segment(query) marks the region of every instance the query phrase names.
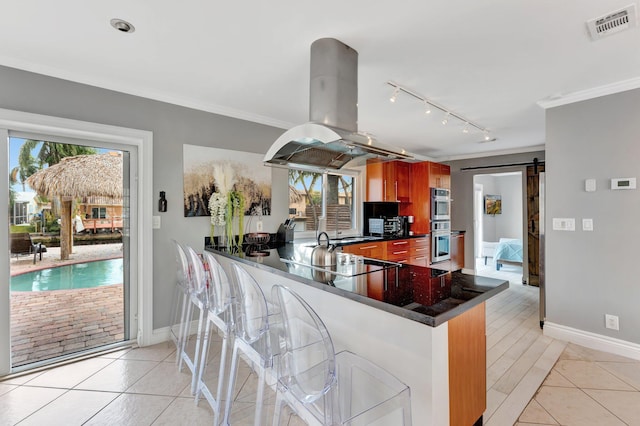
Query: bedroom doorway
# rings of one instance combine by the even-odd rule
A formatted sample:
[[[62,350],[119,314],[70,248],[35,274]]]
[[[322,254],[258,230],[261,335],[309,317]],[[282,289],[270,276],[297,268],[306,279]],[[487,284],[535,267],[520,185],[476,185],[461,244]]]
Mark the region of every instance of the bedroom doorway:
[[[493,277],[507,280],[513,283],[526,283],[523,270],[523,260],[524,252],[522,244],[525,239],[524,230],[524,190],[523,173],[519,171],[498,173],[474,175],[474,235],[475,271],[477,275]],[[498,252],[499,258],[495,258]]]

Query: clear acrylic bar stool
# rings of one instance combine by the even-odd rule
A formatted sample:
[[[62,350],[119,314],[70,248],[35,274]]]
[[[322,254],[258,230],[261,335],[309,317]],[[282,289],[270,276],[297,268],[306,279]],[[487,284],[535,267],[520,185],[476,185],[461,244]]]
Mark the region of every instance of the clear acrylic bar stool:
[[[233,317],[234,307],[234,298],[228,276],[212,254],[205,251],[203,257],[208,278],[209,299],[207,313],[205,319],[206,323],[202,345],[201,360],[198,375],[196,397],[196,405],[201,395],[208,401],[214,412],[214,425],[218,425],[220,416],[222,390],[225,379],[225,372],[227,349],[233,338],[234,321]],[[215,332],[219,332],[222,336],[222,347],[220,353],[217,388],[215,395],[207,385],[204,378],[211,341],[212,326]]]
[[[258,374],[258,386],[256,396],[254,426],[262,425],[262,411],[267,370],[271,368],[273,363],[272,358],[271,338],[269,321],[270,313],[266,298],[260,287],[250,274],[238,265],[233,264],[236,281],[237,314],[235,319],[234,342],[225,407],[224,424],[229,425],[229,421],[238,367],[238,359],[241,352],[246,356]]]
[[[286,404],[309,424],[330,425],[411,425],[410,389],[391,374],[367,360],[347,351],[335,354],[331,338],[324,324],[312,308],[297,294],[285,287],[277,285],[272,288],[273,300],[279,304],[283,323],[279,335],[278,380],[276,403],[273,425],[279,425],[282,411]]]
[[[178,364],[178,370],[181,371],[184,363],[192,372],[191,389],[191,394],[195,396],[197,382],[200,350],[205,314],[207,310],[208,298],[207,280],[203,263],[199,256],[192,248],[187,246],[185,250],[189,266],[191,277],[190,283],[191,283],[186,311],[185,334],[182,340],[179,354],[180,360]],[[193,356],[189,354],[188,344],[190,333],[191,320],[194,308],[198,309],[198,323],[196,335],[195,347],[193,351]]]
[[[172,240],[174,247],[174,251],[176,263],[176,284],[174,290],[174,302],[172,306],[170,331],[172,339],[176,346],[176,365],[180,360],[180,353],[182,346],[182,342],[185,337],[187,305],[189,302],[190,286],[191,288],[189,265],[186,254],[182,246],[177,241]]]

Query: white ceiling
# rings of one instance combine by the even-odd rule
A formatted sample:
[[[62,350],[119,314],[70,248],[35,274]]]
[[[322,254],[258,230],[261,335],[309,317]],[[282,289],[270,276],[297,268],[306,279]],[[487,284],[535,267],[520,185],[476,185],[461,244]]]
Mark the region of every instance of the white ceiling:
[[[359,51],[359,130],[374,134],[381,142],[437,159],[459,158],[484,153],[534,150],[544,145],[544,110],[537,101],[566,102],[591,96],[593,88],[598,94],[640,86],[640,31],[637,27],[592,42],[584,22],[629,5],[631,0],[539,0],[535,1],[459,0],[348,0],[207,1],[131,0],[93,1],[79,0],[34,0],[5,3],[0,28],[0,64],[285,128],[308,121],[309,49],[314,39],[333,37]],[[388,101],[393,89],[385,83],[391,80],[491,130],[495,142],[479,143],[484,137],[478,131],[462,132],[463,124],[452,119],[446,127],[441,124],[443,114],[434,112],[427,117],[420,102],[401,93],[395,105]],[[131,35],[118,32],[108,24],[111,18],[124,18],[137,28]]]

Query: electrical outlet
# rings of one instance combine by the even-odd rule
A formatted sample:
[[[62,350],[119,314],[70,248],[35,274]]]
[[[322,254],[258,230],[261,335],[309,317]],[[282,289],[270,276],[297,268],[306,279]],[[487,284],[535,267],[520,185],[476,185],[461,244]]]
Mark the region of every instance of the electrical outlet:
[[[256,227],[257,231],[258,232],[262,232],[263,230],[263,222],[261,221],[257,221]]]
[[[614,315],[606,314],[605,315],[605,326],[606,328],[619,331],[619,317]]]

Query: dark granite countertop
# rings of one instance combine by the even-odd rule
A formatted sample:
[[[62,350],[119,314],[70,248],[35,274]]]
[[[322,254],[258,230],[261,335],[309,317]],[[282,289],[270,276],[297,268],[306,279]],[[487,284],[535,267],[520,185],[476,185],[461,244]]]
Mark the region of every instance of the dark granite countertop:
[[[507,288],[510,283],[506,281],[429,268],[370,259],[343,253],[338,251],[336,255],[336,265],[329,268],[312,267],[310,262],[313,243],[294,243],[296,244],[264,245],[245,245],[242,251],[230,252],[223,248],[219,249],[210,246],[205,249],[223,256],[314,287],[433,327],[437,326],[463,313]]]

